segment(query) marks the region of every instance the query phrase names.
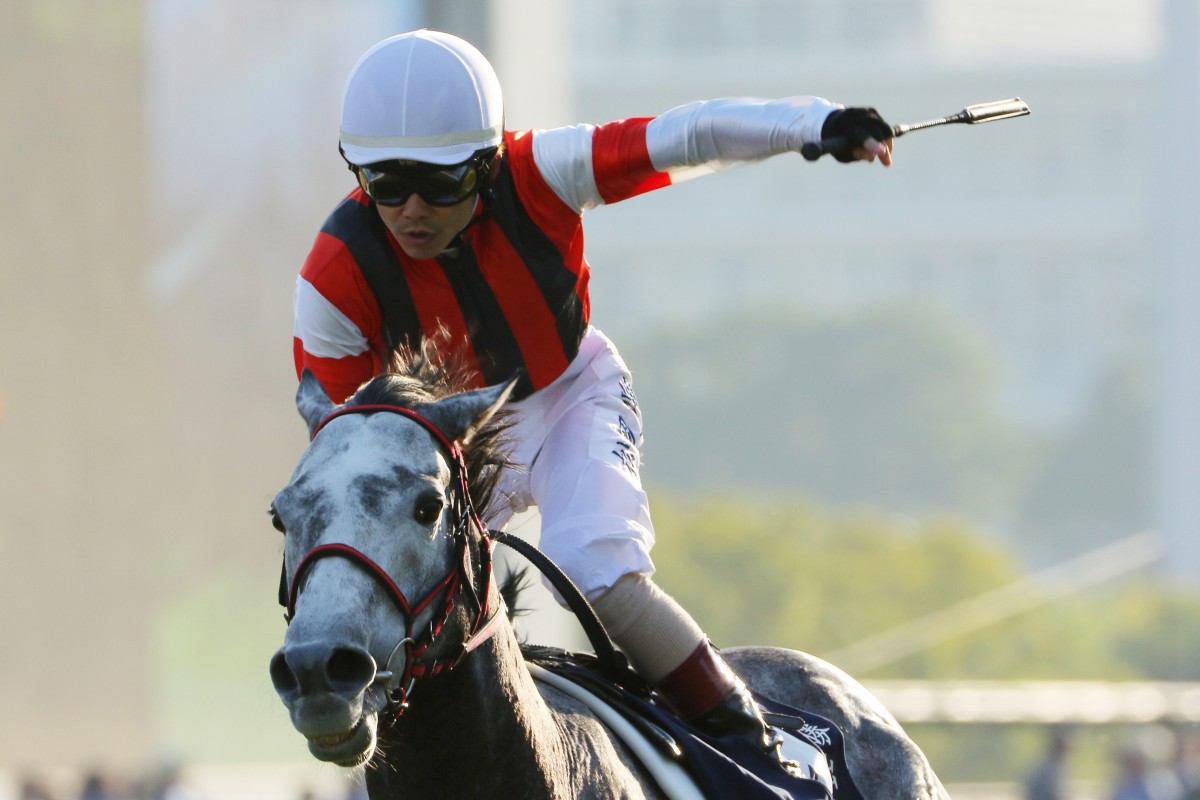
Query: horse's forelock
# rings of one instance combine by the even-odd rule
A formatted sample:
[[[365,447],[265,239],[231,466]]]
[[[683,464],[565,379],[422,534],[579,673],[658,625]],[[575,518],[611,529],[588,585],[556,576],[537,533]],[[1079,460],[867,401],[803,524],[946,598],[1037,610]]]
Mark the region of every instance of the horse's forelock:
[[[472,374],[460,357],[443,357],[434,343],[426,340],[420,348],[401,347],[396,349],[386,370],[365,384],[346,402],[346,406],[367,405],[396,405],[413,410],[469,389]],[[472,499],[479,513],[485,513],[490,503],[502,467],[508,465],[506,432],[510,426],[506,413],[501,411],[463,447]]]
[[[355,405],[379,403],[412,407],[436,401],[468,388],[469,375],[460,357],[442,358],[433,344],[427,340],[418,348],[403,346],[394,351],[389,363],[381,374],[364,384],[346,404]]]

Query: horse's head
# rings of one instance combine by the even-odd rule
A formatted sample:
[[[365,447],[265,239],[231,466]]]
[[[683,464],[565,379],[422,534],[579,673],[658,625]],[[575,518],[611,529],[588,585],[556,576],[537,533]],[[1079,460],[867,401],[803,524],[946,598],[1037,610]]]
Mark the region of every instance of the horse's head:
[[[271,660],[270,673],[276,689],[315,757],[348,766],[366,762],[374,752],[380,719],[389,720],[401,713],[414,680],[440,669],[462,653],[463,641],[497,610],[485,608],[487,587],[476,582],[490,578],[486,544],[469,500],[468,483],[477,483],[483,467],[497,464],[464,457],[461,451],[509,395],[510,386],[439,395],[409,376],[385,375],[367,384],[344,406],[334,406],[312,374],[304,373],[296,403],[313,436],[288,485],[277,494],[271,507],[276,526],[285,532],[283,600],[291,620],[283,645]]]

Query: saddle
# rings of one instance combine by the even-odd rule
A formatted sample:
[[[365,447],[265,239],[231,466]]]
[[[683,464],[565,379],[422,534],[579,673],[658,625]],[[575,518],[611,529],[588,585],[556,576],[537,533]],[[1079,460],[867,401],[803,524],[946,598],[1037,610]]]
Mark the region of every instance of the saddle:
[[[716,738],[704,733],[675,714],[629,666],[624,654],[618,651],[585,597],[555,563],[529,543],[503,532],[489,531],[493,540],[515,549],[544,574],[582,624],[596,653],[582,653],[536,645],[523,644],[522,651],[535,678],[568,693],[590,706],[624,741],[671,798],[730,797],[749,800],[863,800],[846,767],[843,734],[831,720],[754,694],[766,722],[783,736],[782,756],[792,764],[786,770],[778,757],[753,746],[745,737]]]

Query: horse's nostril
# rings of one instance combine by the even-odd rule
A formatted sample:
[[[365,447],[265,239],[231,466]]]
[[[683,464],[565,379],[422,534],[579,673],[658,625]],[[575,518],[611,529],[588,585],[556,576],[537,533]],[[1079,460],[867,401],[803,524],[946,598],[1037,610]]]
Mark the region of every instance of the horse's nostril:
[[[276,691],[285,699],[330,692],[349,698],[365,690],[375,678],[375,662],[365,649],[357,647],[337,647],[321,641],[286,645],[273,656],[270,663],[270,675]]]
[[[284,652],[280,649],[272,658],[269,665],[270,676],[277,693],[282,694],[294,692],[298,689],[298,680],[287,662]]]
[[[373,681],[375,676],[375,662],[365,650],[346,648],[336,648],[330,656],[326,666],[326,671],[330,684],[336,689],[349,690],[354,692],[361,691]]]

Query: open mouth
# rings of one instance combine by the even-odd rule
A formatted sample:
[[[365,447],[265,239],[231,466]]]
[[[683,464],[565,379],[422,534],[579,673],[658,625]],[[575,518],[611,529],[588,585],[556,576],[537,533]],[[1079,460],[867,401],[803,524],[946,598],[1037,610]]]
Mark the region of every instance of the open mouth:
[[[434,235],[432,232],[422,231],[411,231],[402,233],[400,238],[418,244],[423,244],[433,239]]]
[[[363,717],[346,733],[306,737],[310,753],[320,760],[334,763],[344,767],[356,767],[366,762],[373,753],[375,744],[375,730],[374,717],[368,718]]]

